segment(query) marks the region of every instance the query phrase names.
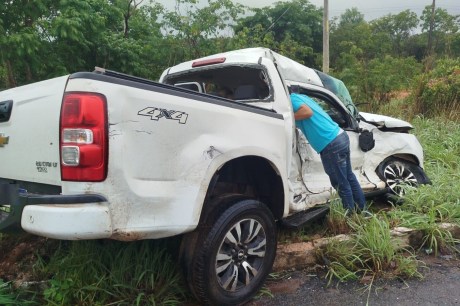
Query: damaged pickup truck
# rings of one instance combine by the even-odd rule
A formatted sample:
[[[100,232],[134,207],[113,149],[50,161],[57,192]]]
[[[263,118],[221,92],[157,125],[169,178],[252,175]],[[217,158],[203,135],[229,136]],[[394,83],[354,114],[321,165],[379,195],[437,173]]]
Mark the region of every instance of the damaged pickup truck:
[[[276,222],[292,227],[298,227],[328,210],[327,203],[334,193],[319,157],[296,127],[288,92],[292,88],[315,99],[350,137],[353,170],[367,196],[388,193],[401,195],[406,185],[415,186],[429,181],[423,170],[423,152],[419,141],[409,132],[412,127],[409,123],[388,117],[359,112],[353,103],[346,87],[341,81],[264,48],[251,48],[223,53],[180,64],[166,70],[156,82],[98,68],[93,72],[81,72],[0,92],[0,230],[6,231],[18,228],[37,235],[64,240],[95,239],[114,239],[128,241],[182,235],[181,260],[187,282],[195,296],[205,304],[233,305],[246,301],[260,289],[273,264],[276,252]],[[361,150],[359,142],[365,130],[370,146]]]

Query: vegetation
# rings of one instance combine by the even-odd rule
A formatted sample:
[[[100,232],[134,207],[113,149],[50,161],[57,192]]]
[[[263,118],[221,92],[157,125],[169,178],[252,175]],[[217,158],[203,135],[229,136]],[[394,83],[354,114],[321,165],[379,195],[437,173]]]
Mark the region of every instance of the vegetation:
[[[170,254],[172,253],[165,241],[144,241],[132,243],[125,243],[110,241],[82,241],[73,243],[67,247],[62,245],[53,256],[50,262],[42,266],[43,271],[52,276],[49,288],[44,291],[44,298],[50,305],[106,305],[110,304],[123,305],[174,305],[179,303],[185,296],[181,282],[180,274]]]
[[[460,59],[443,58],[437,62],[435,68],[418,77],[418,85],[414,94],[415,104],[417,108],[417,112],[430,117],[442,116],[448,119],[458,121],[460,118]]]
[[[55,247],[47,254],[39,257],[33,268],[32,282],[28,285],[30,289],[14,286],[12,282],[6,282],[0,281],[0,305],[158,305],[177,305],[189,298],[175,257],[178,244],[178,239],[169,239],[126,243],[108,240],[92,241],[59,242],[49,241]],[[23,269],[31,269],[29,262]],[[33,243],[28,247],[32,248],[37,245]],[[42,279],[47,283],[40,286]]]
[[[207,6],[200,6],[197,0],[176,0],[175,9],[169,10],[154,1],[142,0],[90,0],[61,1],[41,0],[30,1],[19,0],[0,3],[0,88],[8,88],[74,72],[91,70],[97,66],[156,80],[164,69],[180,62],[215,53],[238,48],[257,47],[267,47],[314,68],[320,69],[322,56],[322,10],[306,0],[295,0],[279,2],[272,6],[254,9],[243,6],[232,0],[207,0]],[[424,66],[431,70],[438,58],[459,59],[460,52],[459,18],[440,8],[436,8],[431,28],[431,6],[427,7],[420,16],[408,10],[367,21],[357,8],[350,9],[331,22],[330,33],[331,58],[330,65],[335,75],[342,79],[349,86],[356,101],[376,103],[389,100],[394,90],[405,90],[409,88],[414,77],[421,74]],[[434,85],[427,76],[424,80],[430,86]]]
[[[15,297],[11,292],[10,283],[6,283],[2,280],[0,280],[0,305],[15,305]]]
[[[398,250],[398,244],[396,244],[391,236],[389,222],[385,218],[375,215],[368,220],[356,215],[352,218],[348,219],[349,224],[352,230],[349,240],[339,241],[333,241],[327,245],[322,255],[327,261],[328,269],[327,275],[330,282],[334,277],[342,281],[362,277],[393,277],[406,277],[421,276],[417,269],[418,265],[414,255],[408,250],[404,253]]]
[[[421,186],[416,189],[408,189],[403,204],[395,206],[389,211],[376,211],[373,217],[368,220],[356,215],[344,220],[342,205],[333,205],[327,223],[332,233],[349,233],[349,239],[344,241],[333,241],[321,252],[320,256],[326,259],[329,280],[337,279],[341,281],[370,277],[372,280],[377,277],[421,277],[420,268],[424,265],[416,259],[416,253],[422,249],[429,253],[455,254],[459,252],[458,246],[460,240],[453,237],[451,232],[452,228],[445,224],[460,225],[460,199],[458,167],[460,163],[459,145],[460,137],[460,124],[443,118],[431,119],[416,118],[413,122],[418,136],[425,150],[426,158],[425,166],[428,174],[432,181],[432,185]],[[420,230],[423,235],[419,245],[412,248],[400,249],[390,234],[391,229],[398,226]]]
[[[335,205],[326,222],[329,234],[349,233],[350,240],[330,243],[321,255],[327,262],[329,280],[386,277],[420,277],[420,264],[414,256],[419,248],[439,253],[455,252],[458,242],[446,228],[445,223],[460,224],[460,191],[458,170],[460,163],[460,103],[460,47],[459,16],[450,15],[446,10],[437,8],[433,17],[429,5],[420,16],[408,10],[369,21],[354,7],[332,21],[330,37],[332,74],[346,82],[355,101],[368,103],[360,106],[362,110],[382,113],[411,121],[426,153],[425,169],[433,184],[408,191],[404,205],[393,207],[390,212],[376,211],[372,218],[366,219],[356,215],[348,219],[340,205]],[[91,70],[97,66],[155,80],[165,68],[186,60],[238,48],[267,47],[316,69],[321,67],[322,11],[307,0],[293,0],[258,9],[247,8],[230,0],[208,0],[206,7],[200,7],[195,0],[176,0],[175,10],[169,11],[155,2],[146,3],[141,0],[37,0],[33,1],[17,0],[0,3],[0,89],[5,89],[69,73]],[[31,279],[46,282],[45,287],[29,292],[0,279],[0,305],[135,305],[177,304],[188,298],[174,256],[177,242],[163,241],[127,243],[110,241],[68,242],[51,243],[42,251],[36,250],[37,261]],[[418,248],[398,250],[390,238],[390,229],[395,226],[404,226],[420,229],[424,236]],[[310,239],[305,230],[279,237],[285,241]],[[8,248],[16,238],[0,235],[0,248]],[[319,231],[325,233],[323,226]]]

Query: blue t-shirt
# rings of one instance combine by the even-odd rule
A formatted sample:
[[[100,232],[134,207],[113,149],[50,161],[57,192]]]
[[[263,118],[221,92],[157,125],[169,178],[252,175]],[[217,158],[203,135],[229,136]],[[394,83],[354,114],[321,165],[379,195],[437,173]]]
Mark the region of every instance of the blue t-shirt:
[[[304,134],[315,151],[319,153],[331,142],[335,139],[341,128],[331,118],[313,99],[301,94],[292,93],[290,96],[294,112],[298,111],[302,104],[307,105],[313,111],[313,115],[309,118],[301,120],[296,120],[296,125]]]

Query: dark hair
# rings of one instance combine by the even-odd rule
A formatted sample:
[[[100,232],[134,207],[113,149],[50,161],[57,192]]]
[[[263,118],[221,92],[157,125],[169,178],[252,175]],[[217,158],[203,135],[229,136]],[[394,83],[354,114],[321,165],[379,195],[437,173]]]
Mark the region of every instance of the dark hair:
[[[300,86],[298,85],[292,85],[289,87],[288,88],[290,94],[293,93],[299,93],[300,91]]]

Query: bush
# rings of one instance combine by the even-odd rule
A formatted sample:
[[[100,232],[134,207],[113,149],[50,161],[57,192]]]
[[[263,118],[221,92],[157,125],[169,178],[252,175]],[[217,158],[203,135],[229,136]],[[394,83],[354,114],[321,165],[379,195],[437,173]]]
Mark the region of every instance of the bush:
[[[374,59],[370,61],[369,68],[371,73],[369,77],[369,89],[373,95],[373,99],[379,103],[384,102],[388,102],[392,98],[394,93],[403,90],[410,88],[411,85],[414,78],[421,70],[421,64],[418,63],[415,58],[411,57],[403,58],[394,58],[390,56],[386,56],[382,59]]]
[[[388,102],[396,93],[410,89],[416,76],[421,72],[422,65],[416,61],[414,57],[398,58],[387,56],[383,58],[373,59],[368,62],[358,61],[348,54],[350,63],[347,68],[336,74],[338,78],[342,80],[347,86],[355,102],[355,103],[370,102],[376,103],[378,107],[384,102]]]
[[[414,100],[420,114],[430,117],[442,116],[454,120],[460,120],[460,104],[459,100],[460,86],[460,59],[450,59],[446,58],[438,61],[435,65],[434,69],[421,75],[418,79],[417,86],[414,92]]]

